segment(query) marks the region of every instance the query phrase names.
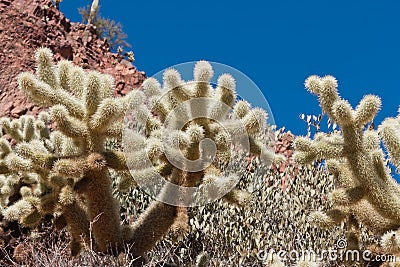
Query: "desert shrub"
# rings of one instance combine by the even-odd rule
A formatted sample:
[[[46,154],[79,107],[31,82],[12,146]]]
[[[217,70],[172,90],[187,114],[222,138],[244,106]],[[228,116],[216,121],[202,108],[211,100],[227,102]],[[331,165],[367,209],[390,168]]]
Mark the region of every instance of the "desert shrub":
[[[128,36],[122,29],[122,24],[111,19],[103,17],[100,12],[100,7],[94,10],[94,14],[91,14],[91,6],[85,6],[87,7],[82,7],[78,9],[79,12],[82,18],[82,23],[88,23],[90,17],[92,16],[90,23],[96,27],[96,32],[99,37],[107,39],[110,46],[111,50],[116,51],[118,47],[126,48],[130,48],[131,46],[126,40]]]

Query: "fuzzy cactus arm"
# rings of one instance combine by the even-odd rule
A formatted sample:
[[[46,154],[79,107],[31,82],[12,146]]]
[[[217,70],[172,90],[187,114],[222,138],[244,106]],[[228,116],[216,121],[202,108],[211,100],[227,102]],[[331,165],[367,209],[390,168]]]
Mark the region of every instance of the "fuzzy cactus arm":
[[[334,118],[335,114],[333,113],[331,108],[334,102],[339,99],[339,96],[337,90],[338,85],[337,81],[334,77],[330,76],[326,76],[322,78],[314,75],[306,79],[305,83],[305,87],[307,88],[309,92],[318,96],[322,111],[330,116],[328,117]]]
[[[86,81],[86,77],[85,73],[82,68],[76,66],[72,66],[69,72],[69,78],[68,85],[70,90],[76,97],[81,98],[83,97],[83,93],[85,89]]]
[[[49,106],[59,104],[63,105],[70,111],[73,116],[80,118],[84,117],[84,111],[82,106],[78,100],[74,96],[68,92],[63,90],[56,90],[49,85],[41,81],[36,79],[36,77],[28,73],[24,73],[18,76],[19,88],[27,94],[31,100],[40,105]]]
[[[341,187],[346,188],[350,188],[359,185],[359,184],[358,180],[356,180],[347,164],[348,163],[344,160],[332,160],[332,159],[326,161],[327,170],[333,175],[337,184]]]
[[[115,119],[121,115],[119,111],[118,103],[119,102],[112,99],[105,99],[99,106],[97,110],[93,115],[89,123],[91,130],[100,132],[106,130],[110,124],[114,122]]]
[[[188,209],[185,207],[178,207],[177,210],[177,214],[173,224],[170,231],[172,232],[174,236],[184,236],[189,230],[189,220]]]
[[[354,119],[355,123],[361,126],[363,126],[368,123],[372,121],[380,109],[381,105],[381,101],[380,98],[374,95],[367,95],[363,97],[354,111]]]
[[[0,174],[6,174],[10,172],[9,165],[8,166],[6,159],[12,154],[12,149],[8,141],[4,139],[1,138],[0,141]]]
[[[43,94],[38,94],[39,99],[47,99],[47,100],[51,106],[58,105],[63,105],[69,112],[73,116],[80,119],[84,117],[85,111],[82,102],[76,97],[68,91],[59,86],[60,87],[51,87],[50,92],[43,91]],[[38,87],[42,84],[43,88],[48,89],[42,81],[36,79],[35,81]],[[20,87],[23,91],[27,92],[28,96],[31,95],[28,88],[23,88],[21,84]],[[41,64],[39,62],[38,66]]]
[[[105,151],[107,152],[103,152],[102,154],[104,157],[108,167],[117,170],[128,170],[128,167],[126,163],[126,158],[125,153],[118,151]]]
[[[233,108],[235,104],[236,100],[236,83],[234,78],[229,74],[222,74],[218,79],[217,83],[219,84],[215,90],[215,96],[223,103],[231,108]]]
[[[70,74],[72,67],[73,67],[71,62],[66,60],[61,60],[57,65],[57,70],[56,68],[58,79],[59,77],[59,84],[62,89],[66,91],[70,91],[70,87],[69,83],[70,79]]]
[[[101,89],[102,87],[102,77],[100,73],[93,71],[92,71],[87,74],[87,80],[85,88],[83,93],[85,110],[85,117],[86,115],[88,119],[89,118],[98,110],[98,107],[100,103],[103,99],[104,94]]]
[[[343,189],[345,188],[340,188],[331,193],[331,198],[334,205],[350,205],[360,200],[364,197],[366,192],[365,192],[363,187],[361,186],[358,186],[350,188]]]
[[[67,158],[65,159],[60,159],[55,162],[52,168],[53,175],[57,175],[61,176],[65,178],[74,178],[74,180],[78,180],[78,178],[83,176],[87,168],[86,163],[83,159],[71,159]]]
[[[35,57],[38,64],[36,71],[36,74],[38,78],[47,84],[56,89],[59,85],[59,80],[57,76],[56,70],[53,64],[53,60],[52,59],[53,55],[50,49],[46,48],[39,48],[36,52]]]
[[[20,199],[12,205],[7,207],[2,213],[2,214],[6,220],[11,221],[15,221],[27,216],[33,212],[35,208],[34,207],[31,202],[30,202],[25,199]]]
[[[250,104],[247,102],[243,100],[237,101],[233,109],[234,113],[237,117],[241,119],[245,117],[248,113],[250,109]]]
[[[134,247],[132,252],[134,255],[141,256],[147,251],[154,247],[157,241],[161,239],[169,230],[172,225],[174,224],[177,213],[177,207],[160,202],[156,201],[151,204],[151,205],[132,227],[130,235],[128,235],[127,243],[134,244]]]
[[[339,137],[333,137],[322,135],[321,134],[313,141],[306,137],[299,137],[295,139],[294,145],[296,149],[296,152],[294,156],[295,161],[302,164],[309,164],[315,160],[326,159],[337,159],[343,157],[343,140]]]
[[[174,69],[170,69],[166,71],[165,71],[163,76],[164,84],[166,85],[167,89],[171,90],[173,97],[177,99],[179,102],[183,102],[188,100],[189,99],[190,99],[191,94],[190,89],[186,86],[185,86],[183,81],[179,72]]]
[[[40,147],[35,144],[31,142],[32,143],[22,143],[17,146],[16,151],[17,155],[29,160],[37,167],[35,168],[50,170],[53,166],[53,165],[58,159],[58,157],[40,150]]]
[[[78,120],[71,116],[70,115],[68,111],[64,106],[60,105],[56,105],[51,108],[52,117],[56,123],[57,121],[57,125],[61,132],[63,132],[66,136],[74,138],[82,138],[88,135],[88,131],[87,127]]]
[[[115,131],[114,136],[119,134],[118,130],[122,130],[122,128],[120,127],[113,128],[116,124],[120,122],[122,117],[124,116],[130,106],[135,107],[142,105],[144,101],[145,97],[143,93],[139,91],[137,92],[134,91],[121,98],[107,98],[102,101],[98,105],[96,110],[91,117],[89,123],[91,130],[103,134],[108,131]],[[146,120],[147,116],[149,116],[149,110],[138,110],[138,115],[141,116],[142,120]]]
[[[70,246],[71,246],[71,255],[74,256],[78,255],[78,254],[81,249],[82,243],[90,244],[90,232],[89,221],[86,213],[79,204],[75,200],[70,204],[61,206],[61,210],[63,215],[69,228],[72,238]]]
[[[165,103],[159,96],[154,96],[156,97],[151,97],[149,101],[151,103],[152,107],[152,109],[154,112],[159,118],[162,123],[166,122],[165,121],[165,120],[170,112],[167,105]]]
[[[8,155],[11,153],[12,149],[10,143],[6,140],[1,138],[0,141],[0,158],[3,159]]]
[[[81,103],[76,97],[61,87],[59,83],[59,79],[57,74],[56,68],[53,64],[52,59],[52,54],[50,50],[46,48],[42,48],[37,50],[36,56],[38,64],[37,71],[37,77],[29,73],[23,73],[18,76],[18,80],[19,88],[23,91],[35,102],[42,105],[52,106],[58,104],[64,105],[72,115],[79,118],[83,117],[85,112]]]
[[[136,170],[140,170],[142,169],[149,168],[152,166],[152,162],[150,158],[148,158],[147,151],[144,149],[136,152],[128,153],[126,155],[126,161],[129,162],[129,167]]]
[[[233,107],[235,103],[236,99],[236,86],[234,78],[228,74],[222,74],[218,79],[218,85],[214,93],[214,97],[219,101],[211,105],[209,112],[209,117],[215,120],[219,121],[225,118],[229,113]]]
[[[159,82],[154,78],[147,78],[143,83],[142,87],[145,94],[148,99],[149,99],[150,105],[155,114],[157,114],[163,123],[170,112],[170,111],[168,107],[168,104],[165,99],[163,99],[161,92],[161,86]]]
[[[210,84],[210,80],[214,74],[214,72],[210,63],[206,61],[199,61],[195,64],[193,73],[194,75],[194,80],[195,80],[193,92],[194,97],[198,98],[205,97],[210,97],[212,93],[212,88]]]
[[[21,116],[21,118],[10,121],[8,118],[1,118],[0,121],[0,125],[4,133],[10,135],[12,139],[13,139],[17,142],[28,141],[30,141],[24,138],[26,137],[30,139],[33,138],[32,134],[33,136],[32,130],[34,131],[35,129],[31,127],[33,125],[30,125],[30,120],[27,122],[26,118],[31,116]]]
[[[268,116],[266,112],[260,108],[254,108],[249,111],[247,115],[242,118],[241,120],[247,132],[247,134],[252,135],[250,136],[260,133],[265,127],[265,123],[268,118]]]
[[[77,195],[75,193],[73,189],[70,185],[66,185],[59,187],[54,191],[54,195],[58,195],[57,208],[62,213],[62,217],[65,223],[65,226],[68,226],[72,238],[70,242],[70,248],[72,256],[76,256],[81,250],[83,244],[89,244],[91,240],[90,239],[90,225],[87,213],[77,199]]]
[[[87,157],[87,171],[85,172],[85,176],[81,181],[86,185],[81,189],[86,198],[87,206],[88,220],[95,221],[93,225],[93,234],[100,251],[105,252],[110,249],[119,248],[122,244],[122,240],[120,223],[119,206],[112,194],[112,187],[111,182],[104,157],[101,154],[93,153]]]
[[[150,205],[129,230],[129,233],[123,237],[128,244],[134,244],[132,253],[137,256],[143,256],[145,252],[154,247],[155,243],[164,236],[175,222],[178,213],[179,207],[170,205],[159,201],[153,201]],[[168,195],[170,193],[169,188],[170,188],[167,184],[162,190],[160,194],[160,199],[164,199],[164,195]]]
[[[143,89],[144,92],[147,97],[150,98],[154,96],[161,96],[161,90],[162,92],[161,85],[155,78],[151,77],[145,80],[142,85]]]
[[[251,194],[249,192],[235,188],[234,188],[226,194],[223,198],[226,202],[236,205],[240,207],[244,207],[249,202],[251,198]]]
[[[33,171],[34,169],[34,167],[31,161],[23,158],[14,153],[10,153],[5,160],[5,162],[7,169],[10,173],[11,171],[15,172],[26,172]]]
[[[26,227],[33,228],[37,227],[43,218],[41,213],[35,208],[34,208],[32,212],[29,214],[21,218],[20,217],[19,223],[24,226]]]
[[[26,120],[23,127],[23,133],[22,131],[23,139],[28,142],[35,138],[35,124],[34,117],[32,116],[26,116]]]
[[[339,208],[335,208],[337,209],[332,209],[325,212],[319,211],[312,212],[309,216],[309,221],[317,225],[322,228],[331,228],[345,220],[347,216],[348,211],[345,209]]]
[[[111,123],[104,132],[105,135],[111,138],[115,138],[119,140],[123,139],[122,138],[122,135],[124,126],[123,122],[113,122],[115,123]]]
[[[17,120],[13,120],[10,124],[10,131],[8,132],[12,138],[18,142],[20,142],[24,140],[23,138],[22,127],[21,123]]]
[[[4,118],[0,118],[0,125],[2,132],[3,132],[6,133],[11,131],[10,124],[10,119],[8,118],[2,117]],[[4,133],[0,133],[2,134]]]
[[[400,227],[400,223],[397,221],[390,218],[383,217],[370,202],[366,199],[362,199],[351,207],[351,214],[353,214],[355,218],[365,226],[372,230],[375,234],[381,235],[390,230],[397,229]]]
[[[392,162],[398,167],[400,166],[400,116],[396,118],[389,118],[382,122],[382,123],[379,127],[379,133],[389,153]]]

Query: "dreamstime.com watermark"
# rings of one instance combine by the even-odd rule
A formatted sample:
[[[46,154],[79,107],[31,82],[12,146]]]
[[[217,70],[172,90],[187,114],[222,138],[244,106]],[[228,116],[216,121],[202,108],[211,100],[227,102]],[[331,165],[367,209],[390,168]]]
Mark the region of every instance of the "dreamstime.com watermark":
[[[269,249],[270,250],[260,250],[257,255],[258,260],[260,260],[263,264],[267,264],[274,260],[279,260],[283,262],[288,262],[307,261],[316,262],[339,261],[350,261],[357,262],[364,261],[371,262],[375,261],[386,262],[396,262],[396,256],[391,254],[387,254],[375,255],[369,250],[362,250],[364,251],[346,249],[347,245],[347,241],[344,239],[339,239],[336,244],[336,249],[330,249],[322,250],[318,252],[311,250],[299,250],[301,251],[294,250],[290,251]]]

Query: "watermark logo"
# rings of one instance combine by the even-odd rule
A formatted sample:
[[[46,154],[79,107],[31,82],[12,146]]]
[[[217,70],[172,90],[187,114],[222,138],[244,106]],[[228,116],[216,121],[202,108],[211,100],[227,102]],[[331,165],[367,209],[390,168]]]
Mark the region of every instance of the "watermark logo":
[[[123,146],[130,173],[140,188],[158,200],[171,205],[180,206],[200,206],[219,199],[232,190],[239,183],[241,171],[235,169],[238,153],[244,158],[256,152],[266,167],[272,163],[274,152],[273,146],[274,136],[272,131],[267,131],[267,125],[274,125],[274,119],[266,99],[254,82],[241,72],[229,66],[217,63],[201,61],[196,63],[190,62],[174,66],[153,76],[143,86],[132,98],[130,109],[126,115],[123,136]],[[223,167],[205,174],[205,170],[211,170],[214,164],[222,162]],[[259,147],[257,137],[263,145]],[[240,101],[242,106],[235,106]],[[257,132],[252,131],[257,127]]]
[[[300,261],[319,262],[328,262],[332,261],[339,262],[359,262],[363,261],[368,262],[396,262],[396,256],[391,254],[384,254],[378,255],[374,254],[369,250],[362,250],[346,249],[348,245],[346,239],[339,239],[336,243],[336,247],[332,249],[323,249],[319,251],[307,250],[293,250],[289,251],[283,250],[266,249],[258,251],[257,258],[264,264],[268,264],[274,260],[278,260],[284,262],[296,262]]]
[[[339,239],[336,243],[337,250],[338,249],[343,249],[347,248],[347,240],[345,239]]]

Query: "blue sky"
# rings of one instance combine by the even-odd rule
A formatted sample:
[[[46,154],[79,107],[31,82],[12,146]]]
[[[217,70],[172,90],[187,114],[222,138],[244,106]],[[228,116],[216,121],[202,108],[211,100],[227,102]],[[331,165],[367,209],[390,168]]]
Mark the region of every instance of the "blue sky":
[[[135,65],[150,76],[169,66],[185,62],[203,59],[226,64],[239,70],[251,78],[263,92],[269,103],[278,127],[284,126],[296,134],[306,134],[306,124],[299,119],[299,113],[319,115],[320,111],[316,97],[309,94],[304,88],[304,80],[311,74],[324,75],[329,74],[338,78],[340,94],[355,106],[364,94],[373,93],[382,97],[383,107],[376,121],[377,124],[385,117],[396,116],[399,104],[400,74],[400,4],[398,0],[371,1],[367,0],[312,0],[238,1],[214,0],[190,1],[184,0],[100,1],[102,15],[121,22],[127,34],[136,58]],[[61,10],[73,21],[81,21],[76,8],[90,4],[91,0],[79,1],[64,0],[61,4]]]

